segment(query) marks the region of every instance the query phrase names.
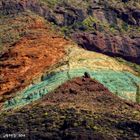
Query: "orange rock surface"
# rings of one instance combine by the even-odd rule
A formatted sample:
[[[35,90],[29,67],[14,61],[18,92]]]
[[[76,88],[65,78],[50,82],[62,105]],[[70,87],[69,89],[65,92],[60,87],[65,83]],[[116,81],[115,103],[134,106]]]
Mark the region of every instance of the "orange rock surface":
[[[9,50],[8,52],[4,54],[3,59],[4,57],[4,60],[0,62],[0,74],[1,78],[0,83],[0,101],[1,103],[11,97],[14,96],[14,92],[23,88],[33,82],[32,81],[32,80],[39,76],[45,70],[51,66],[57,63],[65,54],[64,46],[68,44],[68,41],[64,40],[63,37],[61,37],[55,34],[51,31],[51,27],[47,26],[40,21],[36,20],[34,24],[30,25],[30,33],[24,37],[18,42],[13,46]]]

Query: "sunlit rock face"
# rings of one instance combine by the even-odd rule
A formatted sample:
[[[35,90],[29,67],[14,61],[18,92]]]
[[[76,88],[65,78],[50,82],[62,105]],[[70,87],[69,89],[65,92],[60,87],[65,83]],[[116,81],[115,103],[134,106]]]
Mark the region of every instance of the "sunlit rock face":
[[[31,140],[40,139],[45,139],[50,140],[54,139],[63,140],[87,140],[91,139],[106,140],[126,140],[132,139],[136,140],[140,139],[140,75],[140,5],[139,1],[127,0],[36,0],[1,0],[0,3],[0,139],[5,137],[12,138],[13,135],[7,135],[9,132],[19,139],[19,132],[23,139]]]
[[[53,68],[42,75],[42,77],[40,83],[35,84],[31,85],[19,93],[18,93],[16,97],[10,100],[5,102],[5,108],[12,108],[25,105],[30,103],[33,101],[40,99],[45,95],[50,92],[54,90],[62,84],[75,77],[79,77],[83,76],[86,71],[91,77],[91,78],[95,79],[101,83],[106,87],[113,93],[121,98],[126,99],[130,101],[137,102],[139,102],[140,97],[139,94],[140,78],[136,75],[138,75],[138,72],[131,66],[127,65],[127,62],[121,63],[123,62],[120,62],[116,59],[105,55],[94,52],[84,50],[77,46],[70,44],[72,45],[67,45],[65,46],[65,50],[66,54],[64,56],[58,64],[53,66]]]
[[[57,35],[53,32],[51,26],[50,28],[49,22],[47,25],[44,19],[30,12],[25,12],[13,17],[8,16],[6,17],[2,17],[0,26],[1,26],[0,34],[1,36],[0,57],[1,62],[0,64],[1,70],[0,68],[1,75],[0,73],[1,78],[0,87],[0,97],[1,95],[0,101],[1,103],[15,95],[15,93],[23,89],[34,81],[36,81],[36,78],[40,77],[45,70],[51,66],[59,62],[60,60],[65,54],[64,46],[68,44],[69,44],[67,40],[64,40],[62,36]]]
[[[41,98],[47,93],[57,88],[58,86],[74,77],[82,76],[87,71],[93,78],[97,80],[115,94],[121,97],[135,102],[139,102],[139,73],[140,69],[138,65],[133,63],[127,62],[129,61],[137,63],[139,64],[139,59],[140,53],[139,46],[140,42],[139,37],[139,4],[136,2],[125,1],[120,2],[108,1],[109,2],[101,1],[78,1],[74,2],[71,0],[65,2],[56,0],[55,2],[32,0],[27,1],[15,0],[14,1],[8,0],[0,2],[1,23],[0,24],[2,30],[0,30],[1,40],[0,49],[0,58],[2,62],[0,65],[2,67],[1,72],[2,79],[1,82],[1,93],[0,102],[5,104],[6,108],[13,106],[24,105]],[[54,24],[57,29],[55,30],[48,22],[46,26],[45,19]],[[79,46],[66,39],[70,37],[81,46]],[[60,34],[56,34],[58,31],[65,34]],[[123,59],[115,58],[117,57],[121,57]],[[124,59],[129,60],[127,61],[123,60]]]

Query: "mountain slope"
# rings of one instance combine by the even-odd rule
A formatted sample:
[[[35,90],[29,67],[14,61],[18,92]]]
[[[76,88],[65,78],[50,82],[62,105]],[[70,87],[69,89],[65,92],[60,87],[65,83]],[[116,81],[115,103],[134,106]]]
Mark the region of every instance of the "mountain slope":
[[[140,27],[140,4],[139,0],[135,1],[132,0],[124,2],[120,0],[116,1],[110,0],[111,1],[102,0],[98,1],[94,0],[83,1],[81,0],[75,1],[71,0],[65,1],[57,0],[51,2],[47,0],[43,0],[15,1],[7,0],[9,1],[1,1],[1,10],[3,14],[16,14],[23,11],[30,10],[42,16],[46,19],[59,27],[64,33],[64,34],[69,36],[79,44],[83,47],[89,50],[94,51],[100,52],[108,55],[113,56],[121,57],[125,59],[139,64],[140,51],[139,47],[140,41],[140,33],[139,35],[140,30],[139,25]]]
[[[1,73],[1,83],[0,81],[1,88],[0,86],[1,91],[0,93],[1,97],[1,101],[6,99],[7,98],[11,97],[11,93],[15,92],[24,88],[28,85],[32,83],[33,78],[35,82],[35,79],[40,76],[43,71],[52,65],[56,64],[58,60],[62,58],[64,56],[65,52],[64,47],[62,47],[69,43],[61,37],[58,36],[54,34],[49,25],[46,25],[45,21],[42,18],[31,13],[26,12],[19,15],[14,18],[4,18],[4,20],[7,20],[3,26],[9,26],[10,23],[12,29],[10,29],[6,32],[10,34],[10,30],[11,31],[11,35],[15,34],[15,30],[17,30],[18,34],[22,33],[24,35],[10,47],[9,44],[8,44],[2,47],[6,47],[5,51],[2,51],[1,62],[0,61]],[[17,26],[21,26],[20,29],[16,28]],[[26,24],[26,21],[30,21],[28,22]],[[4,34],[5,33],[1,32],[3,33],[3,38]],[[57,42],[57,46],[55,45]],[[24,27],[27,26],[26,28]]]
[[[0,139],[9,139],[15,137],[18,139],[57,139],[86,140],[90,139],[105,140],[140,140],[140,133],[139,129],[140,125],[140,60],[140,0],[122,0],[76,0],[0,0],[0,113]]]
[[[98,8],[91,8],[94,14],[99,10],[99,7],[103,10],[102,6],[106,5],[101,2],[94,3],[81,1],[80,5],[76,4],[72,5],[71,1],[64,2],[62,1],[55,1],[51,3],[48,1],[18,1],[1,1],[1,28],[2,26],[1,35],[2,44],[1,55],[1,88],[1,96],[0,101],[2,106],[10,108],[14,106],[17,107],[31,102],[41,98],[45,94],[55,89],[61,84],[74,77],[80,76],[87,71],[91,74],[91,77],[96,79],[107,87],[112,92],[123,98],[136,102],[139,102],[139,92],[140,78],[139,80],[140,69],[139,65],[127,62],[122,59],[108,57],[101,54],[84,50],[79,48],[71,41],[66,40],[66,37],[61,34],[54,33],[61,31],[70,37],[77,31],[83,34],[93,34],[93,29],[95,37],[99,36],[95,32],[99,32],[97,27],[96,31],[89,24],[94,24],[93,17],[98,15],[91,15],[92,14],[87,12],[90,5],[97,6]],[[39,16],[40,15],[44,17],[50,21],[53,13],[54,13],[56,18],[61,13],[65,18],[65,24],[60,25],[54,21],[51,21],[60,28],[53,26],[49,23],[46,23],[44,19]],[[114,33],[107,29],[107,26],[104,26],[104,31],[100,34],[104,33],[107,35],[117,36]],[[87,46],[90,47],[90,45],[94,48],[92,43],[93,39],[87,40],[85,37],[84,44],[88,42]],[[96,42],[97,47],[101,46],[104,51],[103,45],[107,45],[106,42],[102,43],[99,39],[99,44]],[[136,35],[139,35],[135,29],[138,27],[138,20],[136,25],[131,24],[134,28]],[[72,21],[74,15],[76,20],[70,26],[68,19]],[[129,5],[123,5],[123,9],[130,9]],[[117,29],[116,29],[117,35],[124,34]],[[83,31],[79,26],[79,25],[88,28]],[[80,12],[85,12],[83,18],[79,19],[83,14]],[[125,51],[133,52],[126,47]],[[108,7],[113,8],[109,1]],[[81,23],[75,27],[76,22]],[[102,21],[100,16],[98,14],[100,21]],[[68,15],[73,14],[69,17],[64,15]],[[55,21],[59,21],[58,17]],[[119,45],[115,47],[119,49]],[[62,11],[59,13],[59,8]],[[46,85],[46,90],[43,90]],[[34,13],[40,14],[38,16]],[[85,11],[82,10],[86,7]],[[98,38],[102,40],[102,37]],[[85,18],[90,15],[90,17]],[[51,13],[48,11],[51,10]]]
[[[80,78],[76,78],[69,81],[62,85],[53,92],[48,94],[41,100],[37,102],[32,105],[14,111],[10,111],[6,113],[2,113],[0,117],[0,128],[1,136],[5,137],[3,135],[9,132],[18,136],[18,132],[24,134],[23,139],[32,139],[30,140],[39,139],[59,139],[77,140],[81,139],[85,140],[89,139],[108,140],[122,140],[126,139],[130,140],[136,140],[140,138],[140,133],[139,129],[140,123],[139,121],[140,117],[140,106],[135,104],[124,101],[114,95],[106,88],[101,84],[96,81],[91,79],[88,76]]]

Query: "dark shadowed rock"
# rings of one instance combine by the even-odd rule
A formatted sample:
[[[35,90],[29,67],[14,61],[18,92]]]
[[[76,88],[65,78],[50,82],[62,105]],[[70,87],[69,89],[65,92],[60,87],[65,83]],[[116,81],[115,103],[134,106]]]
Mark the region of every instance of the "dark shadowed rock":
[[[124,24],[122,28],[126,28],[126,31],[129,27],[128,26],[136,27],[140,27],[140,8],[134,6],[138,4],[138,2],[132,5],[125,6],[126,3],[130,3],[127,0],[118,2],[123,6],[115,6],[114,2],[107,1],[103,0],[104,1],[98,1],[94,0],[94,1],[89,0],[87,3],[83,1],[80,3],[84,5],[79,6],[79,4],[75,5],[75,3],[71,3],[66,1],[57,3],[55,6],[50,8],[47,4],[38,0],[30,0],[26,1],[16,0],[2,0],[0,3],[0,12],[7,15],[12,14],[17,14],[26,10],[30,10],[42,16],[49,21],[52,22],[61,28],[65,27],[65,34],[70,36],[84,48],[89,50],[94,51],[100,52],[112,56],[116,56],[121,57],[127,60],[140,64],[140,39],[138,34],[136,35],[135,31],[131,31],[131,33],[123,35],[123,33],[119,33],[120,28],[116,27],[120,25],[120,20]],[[83,21],[90,17],[88,16],[92,16],[95,20],[99,22],[108,24],[112,28],[117,29],[118,32],[116,36],[110,32],[104,32],[106,27],[102,27],[96,23],[93,22],[93,26],[94,30],[101,32],[96,35],[88,32],[87,27],[83,25]]]
[[[99,33],[97,35],[90,33],[84,33],[80,32],[72,35],[72,38],[80,45],[85,49],[92,51],[96,51],[101,53],[106,54],[110,56],[117,57],[121,57],[132,62],[134,62],[140,64],[140,38],[131,39],[130,37],[118,36],[114,36],[106,35]]]

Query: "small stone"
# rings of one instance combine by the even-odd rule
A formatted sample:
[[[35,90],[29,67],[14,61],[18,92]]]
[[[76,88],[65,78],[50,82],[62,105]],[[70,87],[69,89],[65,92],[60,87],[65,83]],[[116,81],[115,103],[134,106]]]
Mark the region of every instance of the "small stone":
[[[85,78],[90,78],[90,74],[87,72],[85,72],[84,75]]]

